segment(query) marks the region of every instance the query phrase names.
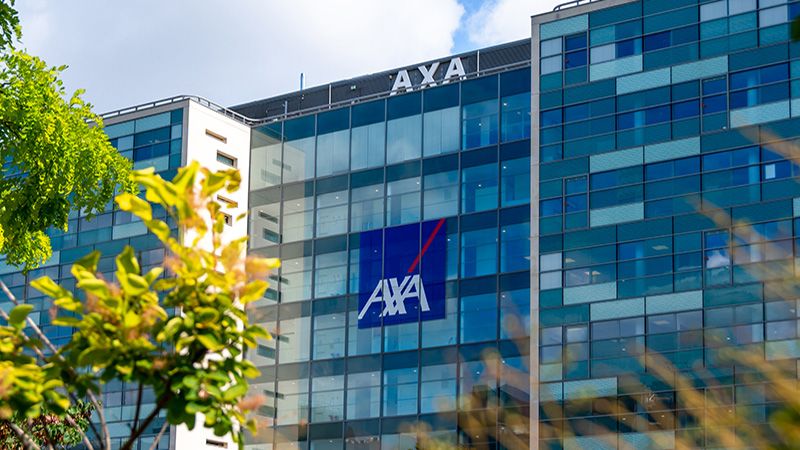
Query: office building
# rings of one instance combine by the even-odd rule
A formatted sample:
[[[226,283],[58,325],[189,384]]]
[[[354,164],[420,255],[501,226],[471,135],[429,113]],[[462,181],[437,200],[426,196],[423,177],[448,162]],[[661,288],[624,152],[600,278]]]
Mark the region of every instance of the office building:
[[[736,434],[746,422],[770,436],[766,420],[781,404],[747,366],[730,361],[728,349],[743,349],[796,378],[799,356],[796,264],[800,190],[796,140],[800,137],[800,46],[791,42],[790,21],[800,13],[800,3],[775,0],[576,1],[532,18],[529,39],[303,90],[226,109],[201,99],[180,97],[107,115],[109,139],[139,167],[154,165],[165,174],[195,158],[212,167],[238,167],[247,181],[235,201],[248,211],[249,252],[283,260],[266,296],[253,305],[249,316],[276,336],[248,355],[263,372],[250,389],[266,399],[257,412],[259,431],[247,437],[247,449],[380,449],[450,447],[485,449],[721,447],[717,432],[703,427],[704,405],[720,405],[731,422],[721,427]],[[116,211],[87,222],[76,215],[67,234],[54,233],[55,259],[28,277],[46,273],[67,283],[70,263],[94,247],[110,257],[130,241],[150,264],[160,263],[163,253],[140,225]],[[175,429],[162,448],[218,448],[226,443],[207,432]],[[109,386],[106,409],[122,428],[130,416],[129,386]],[[26,278],[8,267],[2,276],[20,295],[48,309],[25,285]],[[674,387],[685,379],[708,403],[687,405]],[[664,367],[681,374],[665,380]]]

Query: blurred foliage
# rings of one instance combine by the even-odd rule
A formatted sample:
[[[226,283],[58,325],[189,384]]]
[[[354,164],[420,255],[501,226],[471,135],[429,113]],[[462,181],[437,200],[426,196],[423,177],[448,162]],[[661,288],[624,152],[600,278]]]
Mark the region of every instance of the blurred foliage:
[[[138,410],[131,433],[123,449],[130,448],[163,410],[169,423],[194,428],[199,413],[203,415],[203,424],[220,436],[231,434],[239,442],[243,426],[254,426],[245,414],[257,405],[245,400],[249,380],[260,373],[244,356],[245,349],[255,346],[257,340],[271,337],[262,327],[250,324],[243,307],[265,294],[268,273],[279,265],[277,260],[245,256],[247,238],[223,239],[226,215],[215,198],[220,191],[233,192],[239,188],[240,174],[234,169],[212,173],[195,163],[180,169],[172,183],[164,180],[151,169],[132,173],[133,180],[145,189],[145,199],[127,192],[116,196],[116,205],[140,219],[168,250],[163,265],[144,271],[129,245],[116,258],[115,280],[106,280],[98,271],[99,252],[93,252],[74,264],[72,271],[80,298],[45,276],[32,282],[33,287],[52,298],[57,311],[51,325],[75,330],[68,342],[49,356],[43,356],[40,347],[46,336],[34,329],[35,340],[24,337],[25,320],[33,307],[21,303],[9,313],[0,348],[0,366],[5,372],[0,390],[0,410],[38,418],[45,409],[60,417],[70,405],[62,391],[80,399],[89,394],[100,396],[104,383],[119,381],[153,391],[155,407],[139,421]],[[168,213],[168,222],[153,216],[154,204]],[[177,235],[170,223],[182,230]],[[168,311],[181,312],[170,317]]]
[[[5,255],[9,264],[32,268],[47,260],[52,252],[46,230],[51,227],[66,230],[69,212],[83,210],[91,215],[103,211],[118,187],[130,191],[133,187],[129,177],[131,163],[112,147],[102,129],[102,120],[91,111],[91,106],[81,98],[82,90],[68,95],[59,76],[66,67],[48,67],[44,61],[15,47],[15,41],[21,37],[21,28],[13,0],[0,0],[0,162],[0,255]]]

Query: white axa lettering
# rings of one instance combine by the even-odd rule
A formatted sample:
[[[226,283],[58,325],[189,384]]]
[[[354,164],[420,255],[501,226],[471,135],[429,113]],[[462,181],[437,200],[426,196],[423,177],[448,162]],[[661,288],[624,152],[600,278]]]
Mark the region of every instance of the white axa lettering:
[[[411,298],[418,298],[421,312],[426,312],[430,311],[425,292],[422,280],[418,274],[413,275],[407,275],[398,285],[398,278],[392,278],[379,280],[373,292],[368,301],[359,313],[358,320],[363,319],[372,305],[376,303],[385,305],[379,317],[392,316],[399,314],[403,315],[407,313],[405,306],[405,300]]]
[[[434,78],[441,64],[440,62],[435,62],[428,66],[422,65],[416,68],[422,76],[422,80],[419,87],[429,87],[436,86],[437,82]],[[460,57],[453,57],[450,61],[443,77],[441,83],[447,83],[452,79],[465,76],[465,69]],[[396,74],[392,89],[392,95],[400,91],[410,90],[414,87],[411,80],[411,77],[407,69],[402,69]]]

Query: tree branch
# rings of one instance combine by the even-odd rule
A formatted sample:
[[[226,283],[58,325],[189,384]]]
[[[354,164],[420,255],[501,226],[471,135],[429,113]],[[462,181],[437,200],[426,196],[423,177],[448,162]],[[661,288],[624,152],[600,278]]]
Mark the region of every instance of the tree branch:
[[[122,447],[120,447],[120,450],[131,450],[136,440],[143,434],[146,429],[158,415],[160,412],[172,398],[172,393],[170,390],[169,382],[168,384],[164,396],[160,398],[158,402],[154,407],[150,414],[142,421],[138,428],[134,429],[128,439]]]
[[[138,388],[137,399],[135,410],[133,425],[131,431],[132,431],[138,428],[139,421],[143,394],[143,386],[140,380],[138,384]]]
[[[92,426],[93,430],[103,442],[102,449],[111,450],[111,444],[109,431],[102,406],[93,392],[89,390],[86,394],[98,415],[103,434],[98,433],[91,420],[89,422]],[[39,339],[52,351],[54,356],[63,362],[67,362],[59,352],[46,335],[42,332],[40,327],[30,317],[26,317],[26,321]],[[0,288],[12,303],[19,306],[19,302],[4,282],[0,280]],[[71,376],[76,377],[78,375],[71,366],[66,366]],[[7,314],[0,308],[0,312],[4,319],[8,320]],[[37,354],[42,354],[39,349],[33,348]]]
[[[159,432],[156,436],[154,441],[150,447],[149,450],[156,450],[156,449],[161,438],[167,429],[169,425],[169,422],[165,420]]]
[[[83,430],[75,421],[68,413],[65,417],[66,422],[77,430],[80,435],[87,450],[94,450],[93,446]],[[89,420],[90,425],[92,420]]]
[[[16,424],[11,421],[7,421],[8,425],[22,442],[25,449],[28,450],[41,450],[39,446],[20,428]]]

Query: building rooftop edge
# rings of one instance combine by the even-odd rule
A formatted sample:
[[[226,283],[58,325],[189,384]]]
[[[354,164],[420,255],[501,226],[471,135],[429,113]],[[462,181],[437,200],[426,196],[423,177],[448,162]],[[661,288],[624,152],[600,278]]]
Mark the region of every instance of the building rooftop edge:
[[[287,114],[283,112],[258,116],[244,112],[242,110],[273,102],[293,101],[322,90],[326,91],[334,86],[339,87],[369,81],[389,79],[400,70],[413,68],[438,62],[448,58],[472,58],[482,53],[501,51],[530,45],[530,38],[522,39],[446,56],[410,65],[345,79],[334,81],[300,90],[277,95],[227,107],[200,96],[189,94],[180,94],[173,96],[113,110],[97,114],[104,120],[115,119],[123,116],[190,100],[246,125],[255,126],[277,119],[309,114],[321,109],[329,109],[343,106],[348,102],[355,103],[385,97],[394,92],[389,88],[380,91],[333,102],[292,110]],[[488,70],[468,70],[465,79],[487,74],[509,67],[495,65]],[[530,64],[530,54],[526,50],[524,58],[516,57],[511,65]]]
[[[291,91],[243,103],[229,106],[229,108],[236,110],[247,106],[261,103],[272,100],[290,97],[300,96],[311,90],[332,85],[337,85],[355,82],[375,77],[379,77],[396,73],[400,70],[426,65],[448,58],[464,57],[472,55],[478,52],[484,52],[513,47],[526,44],[530,42],[530,37],[521,39],[454,54],[446,55],[436,58],[407,65],[349,78],[336,80],[312,86],[302,90]]]

